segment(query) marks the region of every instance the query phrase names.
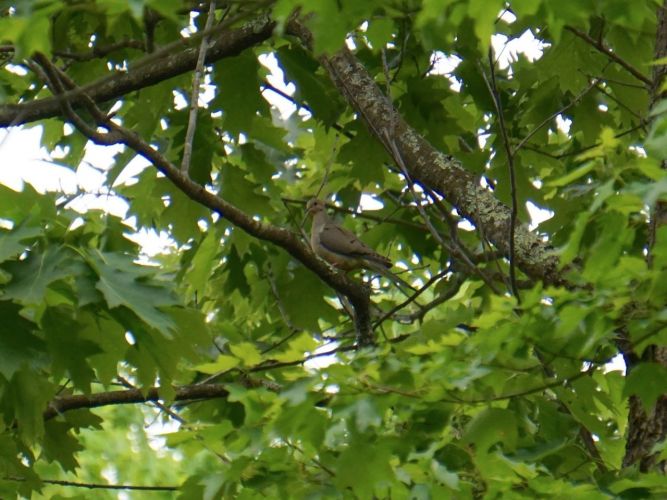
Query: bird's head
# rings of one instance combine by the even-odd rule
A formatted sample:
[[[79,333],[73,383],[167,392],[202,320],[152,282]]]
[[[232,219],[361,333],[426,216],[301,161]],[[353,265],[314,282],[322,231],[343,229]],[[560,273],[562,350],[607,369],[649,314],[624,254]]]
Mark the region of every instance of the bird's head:
[[[325,211],[325,205],[323,201],[317,198],[313,198],[308,201],[306,206],[307,210],[307,214],[313,215],[319,212]]]

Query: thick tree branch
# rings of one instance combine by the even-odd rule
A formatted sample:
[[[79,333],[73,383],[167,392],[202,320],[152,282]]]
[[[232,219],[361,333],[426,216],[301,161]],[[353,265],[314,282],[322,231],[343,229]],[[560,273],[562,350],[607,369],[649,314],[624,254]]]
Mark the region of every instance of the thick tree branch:
[[[152,85],[193,70],[196,66],[199,49],[200,36],[194,37],[176,42],[134,63],[130,63],[130,69],[126,72],[117,72],[75,90],[68,91],[63,97],[72,102],[79,102],[82,94],[87,94],[95,103],[100,103],[121,97],[130,92]],[[209,64],[223,58],[233,56],[254,45],[269,38],[272,34],[275,24],[265,15],[240,28],[234,29],[223,29],[225,25],[216,26],[212,31],[206,53],[205,63]],[[62,110],[59,101],[55,96],[19,104],[9,104],[0,106],[0,127],[18,125],[59,115]]]
[[[357,112],[363,117],[371,131],[393,157],[398,150],[412,178],[446,198],[467,219],[484,230],[485,235],[508,256],[510,249],[509,239],[511,220],[511,209],[496,199],[492,192],[482,187],[476,177],[464,169],[458,160],[437,150],[401,117],[363,66],[346,48],[331,57],[321,57],[320,61],[328,72],[334,84]],[[552,284],[562,283],[563,279],[558,268],[558,260],[549,247],[537,234],[531,233],[525,225],[517,225],[515,233],[515,258],[518,267],[530,276]],[[311,44],[312,34],[300,23],[294,19],[288,25],[288,32],[297,36],[307,45]]]
[[[105,392],[87,395],[71,395],[58,397],[53,400],[43,414],[44,419],[48,420],[68,411],[85,408],[94,408],[112,405],[141,403],[160,400],[159,389],[154,387],[147,390],[133,389]],[[203,384],[201,385],[193,385],[176,388],[175,401],[183,401],[197,399],[225,398],[230,394],[224,384]]]

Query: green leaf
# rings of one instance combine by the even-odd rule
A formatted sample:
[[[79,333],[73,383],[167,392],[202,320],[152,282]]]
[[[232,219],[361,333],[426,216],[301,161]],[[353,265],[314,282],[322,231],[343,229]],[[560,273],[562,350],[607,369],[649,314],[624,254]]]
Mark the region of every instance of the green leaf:
[[[326,124],[333,124],[342,110],[340,102],[332,92],[329,82],[317,72],[318,66],[316,60],[298,45],[282,46],[277,51],[277,56],[285,75],[285,83],[295,82],[296,86],[295,99],[309,106],[314,116]]]
[[[605,276],[610,268],[616,265],[624,249],[628,247],[632,242],[634,238],[634,231],[628,227],[628,223],[627,219],[623,214],[616,212],[608,212],[597,219],[596,226],[600,235],[599,235],[591,249],[591,256],[586,263],[583,275],[587,280],[594,281]],[[615,208],[612,203],[609,208]]]
[[[138,266],[125,256],[109,253],[95,252],[88,254],[99,279],[96,288],[102,292],[109,308],[115,308],[122,305],[132,311],[147,324],[168,336],[174,325],[172,319],[159,308],[179,304],[170,287],[166,282],[158,282],[149,278],[152,273],[150,269]]]
[[[645,147],[650,155],[657,159],[664,159],[667,155],[667,115],[662,114],[654,120],[648,136],[645,142]]]
[[[627,491],[629,495],[631,495],[638,491],[650,491],[658,494],[662,493],[662,495],[667,494],[667,479],[663,474],[655,473],[649,473],[634,477],[623,478],[610,484],[608,489],[614,494],[619,495]]]
[[[36,377],[34,371],[23,368],[13,374],[1,397],[1,406],[5,408],[6,418],[12,419],[12,415],[21,424],[18,429],[21,436],[27,441],[33,443],[44,435],[44,424],[43,411],[53,394],[52,386],[46,379]]]
[[[393,35],[395,28],[394,22],[391,19],[386,18],[382,19],[377,19],[370,22],[366,32],[366,36],[376,51],[382,49],[393,40]]]
[[[56,281],[74,274],[73,259],[71,251],[62,245],[55,247],[48,247],[43,251],[36,250],[30,252],[25,260],[9,263],[4,267],[12,276],[12,280],[5,289],[5,297],[9,297],[26,305],[36,305],[42,302],[49,286]]]
[[[578,255],[579,249],[584,232],[586,229],[590,216],[589,212],[583,212],[578,215],[574,224],[574,228],[566,245],[560,249],[560,263],[561,267],[565,266],[573,260]]]
[[[308,26],[314,34],[314,51],[316,55],[331,54],[335,53],[343,46],[343,42],[355,19],[348,10],[347,15],[341,15],[342,6],[343,2],[338,3],[333,0],[323,0],[316,3],[310,3],[305,13],[312,13],[312,15],[306,18],[308,22]]]
[[[50,219],[55,218],[55,199],[53,196],[39,193],[29,185],[24,185],[22,191],[18,192],[0,183],[0,213],[3,219],[7,219],[19,223],[23,222],[29,215]]]
[[[214,80],[218,86],[218,94],[213,100],[211,104],[216,108],[222,109],[225,129],[235,134],[241,132],[252,132],[253,115],[257,112],[265,116],[269,115],[267,103],[262,97],[259,91],[260,83],[258,76],[260,65],[252,51],[244,51],[238,56],[225,59],[215,65]]]
[[[651,411],[655,404],[658,398],[667,392],[667,368],[657,363],[652,363],[644,362],[632,368],[626,379],[625,387],[623,391],[623,396],[637,395],[641,400],[646,411]]]
[[[315,275],[302,269],[290,278],[281,276],[277,282],[280,301],[292,323],[295,327],[309,329],[315,331],[319,330],[319,319],[321,318],[327,321],[335,321],[336,313],[324,299],[326,291],[321,282]],[[303,294],[304,290],[308,289],[309,293]]]
[[[121,360],[125,359],[129,346],[125,338],[126,329],[120,324],[106,314],[97,314],[89,313],[79,315],[79,332],[80,337],[98,345],[101,352],[89,357],[88,361],[102,384],[109,385],[118,373],[118,365]]]
[[[261,189],[259,185],[252,182],[247,179],[247,174],[241,169],[228,163],[224,163],[221,169],[221,191],[220,193],[223,198],[237,207],[252,215],[270,215],[272,212],[270,206],[268,197],[261,193]]]
[[[594,161],[590,161],[575,169],[563,176],[554,180],[550,181],[546,186],[555,187],[560,187],[565,186],[582,177],[592,171],[596,167],[596,163]]]
[[[353,138],[342,146],[338,155],[338,161],[344,164],[350,164],[351,168],[344,173],[347,178],[351,177],[358,180],[358,186],[362,189],[369,185],[373,185],[384,180],[384,165],[388,160],[387,154],[381,144],[370,136],[365,126],[359,125],[350,129],[354,134]]]
[[[479,39],[483,54],[491,42],[491,34],[493,33],[496,20],[504,5],[503,1],[497,0],[491,2],[483,0],[470,0],[468,7],[468,11],[470,18],[474,20],[474,25],[475,33]]]
[[[243,343],[231,345],[230,348],[231,352],[238,358],[241,360],[244,366],[249,367],[259,364],[262,358],[260,353],[254,344],[247,342],[243,342]]]
[[[0,373],[7,379],[11,379],[22,367],[36,369],[45,365],[48,359],[44,342],[33,333],[37,330],[37,326],[20,315],[21,307],[9,301],[0,301],[0,316],[2,320],[0,324]]]
[[[507,451],[511,451],[515,449],[517,444],[518,434],[517,421],[514,412],[505,409],[497,408],[491,408],[484,410],[473,419],[468,426],[464,438],[465,442],[473,443],[479,453],[486,453],[494,445],[498,443],[502,443]]]
[[[170,199],[170,204],[162,213],[161,222],[169,226],[172,237],[181,242],[186,242],[199,236],[201,232],[198,223],[201,220],[209,221],[208,217],[210,213],[205,207],[191,199],[182,192],[169,184],[167,187]]]
[[[0,230],[0,263],[17,256],[26,250],[27,243],[26,242],[34,239],[42,233],[42,229],[38,227],[22,225],[10,231]]]
[[[204,237],[199,243],[196,248],[196,252],[192,259],[188,271],[184,277],[185,281],[189,283],[195,293],[202,293],[206,290],[206,286],[214,268],[218,264],[216,257],[220,251],[220,236],[217,227],[213,226],[207,231]]]
[[[453,490],[459,490],[459,476],[455,473],[449,471],[446,467],[434,460],[431,463],[431,470],[435,478]]]
[[[390,449],[386,443],[380,442],[370,443],[356,438],[349,447],[341,453],[337,461],[336,475],[333,480],[340,490],[351,489],[359,498],[372,498],[376,492],[376,488],[388,482],[394,476],[389,464],[390,456]],[[363,481],[359,475],[359,471],[363,471]]]
[[[381,423],[381,419],[376,406],[371,398],[360,398],[355,403],[353,407],[355,418],[355,425],[360,432],[365,432],[370,427],[378,427]]]
[[[74,472],[80,463],[76,460],[76,454],[85,448],[71,432],[68,424],[51,420],[46,423],[45,436],[43,443],[44,458],[50,461],[57,461],[65,471]]]
[[[194,367],[195,370],[208,374],[214,374],[227,371],[235,367],[239,364],[240,360],[236,357],[222,354],[220,354],[213,363],[206,363],[200,364]]]
[[[76,388],[81,390],[85,393],[91,393],[90,384],[95,379],[95,375],[88,363],[87,359],[92,356],[101,352],[98,346],[89,340],[79,337],[81,327],[74,317],[73,311],[62,307],[58,308],[48,308],[42,317],[42,323],[48,348],[53,361],[53,370],[55,375],[61,377],[69,376]]]
[[[306,354],[314,352],[318,345],[315,339],[310,334],[303,332],[288,342],[286,350],[271,357],[282,362],[288,362],[303,359]]]

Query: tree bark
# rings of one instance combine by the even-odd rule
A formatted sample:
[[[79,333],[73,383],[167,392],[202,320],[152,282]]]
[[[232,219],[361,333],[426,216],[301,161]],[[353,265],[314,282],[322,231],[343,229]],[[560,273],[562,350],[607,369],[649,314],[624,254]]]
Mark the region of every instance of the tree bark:
[[[159,388],[153,387],[145,390],[137,389],[132,389],[106,392],[87,395],[71,395],[58,397],[51,402],[43,414],[44,419],[48,420],[68,411],[85,408],[94,408],[111,405],[124,404],[132,404],[151,401],[159,401]],[[202,384],[200,385],[193,385],[176,388],[174,401],[180,401],[198,399],[226,398],[229,394],[225,384]]]
[[[62,97],[75,103],[81,101],[81,95],[85,94],[98,104],[122,97],[126,94],[161,82],[168,79],[194,70],[197,62],[199,44],[197,37],[188,40],[176,42],[167,47],[162,48],[159,53],[151,54],[142,59],[131,64],[128,72],[114,72],[108,76],[95,81],[80,88],[65,93]],[[238,29],[229,29],[213,34],[210,39],[205,62],[209,64],[226,57],[234,56],[272,36],[275,24],[268,16],[261,16]],[[50,97],[19,104],[6,104],[0,106],[0,127],[14,126],[62,115],[60,99]]]
[[[478,227],[482,233],[509,258],[510,252],[510,237],[511,209],[496,198],[490,190],[482,187],[479,178],[467,171],[457,159],[439,151],[404,120],[364,67],[349,50],[344,48],[332,57],[322,56],[320,60],[334,84],[352,107],[365,121],[370,131],[400,166],[404,164],[411,177],[447,199],[461,215]],[[558,265],[558,260],[549,245],[542,240],[539,235],[528,230],[527,225],[519,225],[515,228],[514,257],[516,265],[529,276],[549,284],[562,284],[564,281]],[[312,46],[312,35],[300,21],[296,19],[287,24],[288,32],[298,37],[308,46]]]
[[[660,396],[650,411],[646,412],[639,398],[633,394],[629,400],[628,434],[623,465],[628,466],[638,464],[640,471],[645,472],[656,469],[665,474],[667,462],[663,461],[657,462],[658,454],[653,452],[654,446],[663,441],[667,435],[667,395]],[[667,0],[664,0],[663,5],[657,8],[656,42],[654,54],[656,59],[667,57]],[[667,204],[659,201],[653,209],[649,232],[649,244],[648,264],[651,265],[651,258],[650,249],[655,243],[655,237],[657,228],[667,223]],[[667,65],[654,65],[653,71],[650,100],[651,106],[661,99],[667,97],[666,93],[660,90],[667,74]],[[655,362],[667,367],[667,347],[654,345],[649,347],[644,351],[641,361],[646,362]],[[627,372],[631,371],[634,366],[628,363]],[[663,162],[663,168],[667,168],[667,163]],[[634,357],[625,356],[626,361]]]

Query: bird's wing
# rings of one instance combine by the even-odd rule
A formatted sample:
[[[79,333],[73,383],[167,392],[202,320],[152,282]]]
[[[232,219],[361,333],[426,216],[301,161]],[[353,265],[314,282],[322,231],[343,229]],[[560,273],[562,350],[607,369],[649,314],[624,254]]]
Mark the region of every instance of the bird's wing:
[[[391,262],[387,259],[376,252],[364,243],[352,232],[329,221],[328,223],[323,225],[320,234],[320,244],[327,250],[348,258],[367,259],[375,261],[387,267],[391,267]]]

